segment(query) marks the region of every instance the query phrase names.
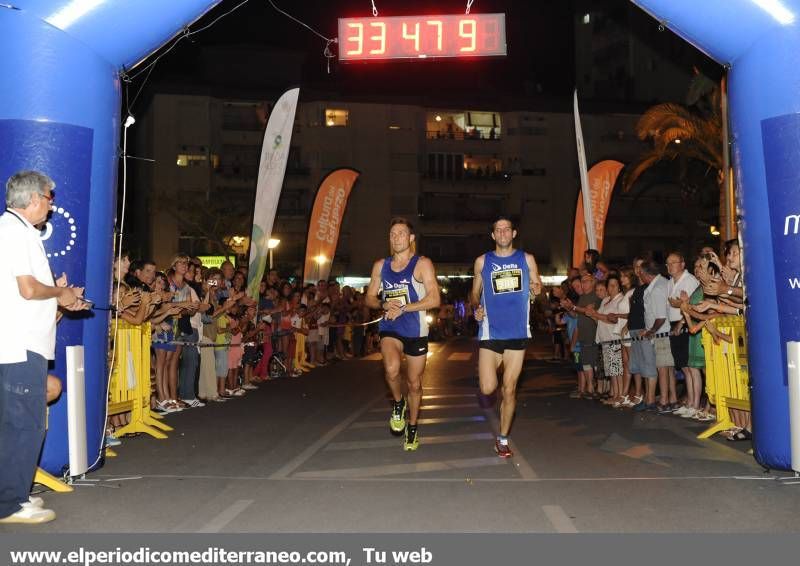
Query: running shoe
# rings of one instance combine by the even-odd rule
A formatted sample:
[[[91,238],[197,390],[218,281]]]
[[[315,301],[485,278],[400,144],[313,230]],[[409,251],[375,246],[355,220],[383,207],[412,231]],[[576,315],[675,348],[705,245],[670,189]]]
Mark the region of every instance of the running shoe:
[[[389,421],[391,433],[398,435],[402,434],[406,427],[406,421],[405,417],[406,409],[406,402],[405,398],[401,398],[401,400],[397,402],[393,402],[393,406]]]
[[[495,451],[500,458],[508,458],[513,456],[513,453],[509,447],[508,443],[502,443],[498,437],[495,443],[495,448],[494,446]]]
[[[409,427],[411,426],[405,428],[405,432],[404,451],[416,451],[419,446],[419,437],[418,432],[416,427]]]

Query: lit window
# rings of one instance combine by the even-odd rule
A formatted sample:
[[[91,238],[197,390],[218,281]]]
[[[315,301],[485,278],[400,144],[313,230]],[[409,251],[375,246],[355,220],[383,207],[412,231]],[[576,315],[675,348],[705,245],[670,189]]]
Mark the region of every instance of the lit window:
[[[349,117],[349,111],[342,109],[325,109],[325,123],[327,127],[343,127],[348,125]]]
[[[583,15],[583,20],[582,18],[583,24],[590,24],[591,22],[591,15],[588,13],[587,13]]]
[[[206,154],[178,154],[176,162],[179,167],[200,166],[205,165],[207,158]]]

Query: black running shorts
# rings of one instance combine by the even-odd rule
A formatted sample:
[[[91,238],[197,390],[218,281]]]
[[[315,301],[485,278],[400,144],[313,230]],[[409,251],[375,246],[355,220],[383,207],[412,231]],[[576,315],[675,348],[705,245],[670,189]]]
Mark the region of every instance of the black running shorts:
[[[499,354],[503,354],[505,350],[526,350],[530,340],[527,337],[522,339],[496,340],[491,339],[479,341],[479,348],[488,349]]]
[[[422,356],[427,354],[428,350],[428,336],[418,337],[405,337],[393,332],[380,332],[379,335],[381,339],[386,338],[393,338],[402,342],[403,348],[403,353],[408,356]]]

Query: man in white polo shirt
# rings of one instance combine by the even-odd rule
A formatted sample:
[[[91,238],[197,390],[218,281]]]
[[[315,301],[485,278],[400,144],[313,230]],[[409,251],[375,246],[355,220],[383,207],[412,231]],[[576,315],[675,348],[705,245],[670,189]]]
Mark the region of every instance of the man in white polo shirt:
[[[49,177],[34,171],[21,171],[10,178],[6,185],[6,210],[0,217],[0,310],[6,319],[0,327],[0,464],[0,523],[43,523],[55,519],[53,510],[43,509],[41,498],[28,498],[45,434],[47,361],[54,359],[57,304],[74,311],[87,308],[88,304],[81,300],[83,289],[55,285],[40,237],[40,232],[35,226],[45,221],[49,213],[55,184]]]
[[[669,317],[671,328],[670,343],[675,369],[679,368],[683,371],[687,393],[687,407],[679,407],[677,401],[675,371],[670,372],[670,380],[669,384],[671,409],[679,416],[683,416],[688,412],[688,417],[694,416],[699,407],[702,380],[699,370],[689,367],[689,335],[684,328],[685,322],[680,309],[670,305],[669,310]],[[667,288],[668,299],[680,301],[682,291],[690,298],[699,285],[699,281],[686,269],[684,256],[680,252],[674,251],[667,256],[666,264],[670,277]]]

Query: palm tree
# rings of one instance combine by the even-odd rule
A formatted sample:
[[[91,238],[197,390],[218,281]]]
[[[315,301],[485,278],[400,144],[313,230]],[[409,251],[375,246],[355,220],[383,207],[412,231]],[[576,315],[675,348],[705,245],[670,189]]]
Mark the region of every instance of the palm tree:
[[[695,195],[691,189],[699,184],[689,176],[691,171],[698,171],[691,165],[701,164],[706,167],[704,175],[714,174],[720,193],[720,219],[723,218],[726,193],[724,183],[725,166],[721,104],[721,93],[719,85],[695,69],[695,75],[690,85],[685,106],[674,103],[659,104],[647,110],[636,125],[637,136],[643,141],[650,140],[653,144],[651,150],[642,155],[638,161],[627,167],[623,180],[623,191],[629,191],[645,172],[657,164],[666,161],[677,162],[680,172],[678,178],[685,199],[690,201]]]

